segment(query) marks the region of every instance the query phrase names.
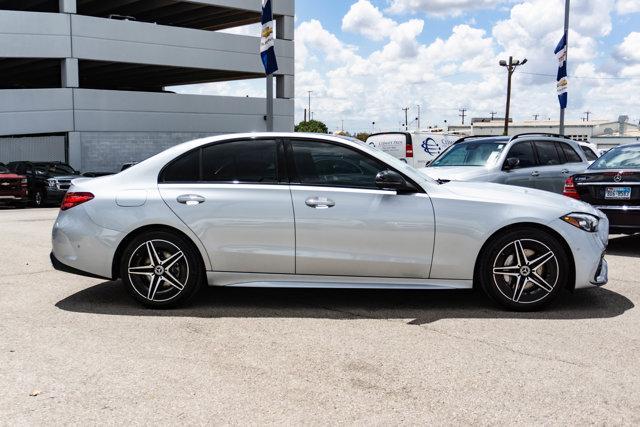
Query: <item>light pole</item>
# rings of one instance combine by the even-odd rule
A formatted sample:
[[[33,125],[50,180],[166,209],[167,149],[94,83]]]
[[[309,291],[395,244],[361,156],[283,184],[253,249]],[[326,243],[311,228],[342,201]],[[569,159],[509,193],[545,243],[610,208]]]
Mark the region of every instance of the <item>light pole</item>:
[[[564,29],[564,36],[565,40],[566,50],[565,67],[568,72],[568,57],[569,35],[570,11],[570,0],[565,0],[565,6]],[[559,134],[564,136],[565,130],[565,109],[561,108],[560,116],[559,129]]]
[[[416,130],[420,131],[421,129],[421,106],[419,105],[417,105],[418,110],[417,123],[418,129]]]
[[[310,120],[312,120],[311,113],[311,93],[312,95],[313,91],[308,91],[308,111]]]
[[[525,58],[523,61],[517,60],[514,61],[512,56],[510,56],[509,61],[501,60],[499,63],[500,66],[507,68],[508,72],[507,98],[506,103],[506,111],[505,118],[504,135],[507,136],[508,134],[509,122],[511,90],[512,76],[518,66],[526,64],[528,60]]]

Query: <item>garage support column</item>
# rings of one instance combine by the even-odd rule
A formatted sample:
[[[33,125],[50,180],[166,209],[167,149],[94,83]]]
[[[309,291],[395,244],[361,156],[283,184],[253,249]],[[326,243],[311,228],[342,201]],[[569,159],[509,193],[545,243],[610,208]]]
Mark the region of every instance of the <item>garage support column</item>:
[[[77,7],[76,0],[59,0],[59,8],[61,13],[66,13],[73,14],[77,13]]]
[[[74,169],[78,170],[83,171],[82,158],[82,153],[81,136],[79,132],[68,132],[68,162]]]
[[[63,59],[62,66],[62,87],[67,88],[79,88],[79,66],[78,59],[74,58],[67,58]]]
[[[295,24],[293,16],[276,16],[276,35],[277,39],[294,41]],[[294,75],[276,75],[276,97],[283,99],[293,99],[295,96],[295,92]]]

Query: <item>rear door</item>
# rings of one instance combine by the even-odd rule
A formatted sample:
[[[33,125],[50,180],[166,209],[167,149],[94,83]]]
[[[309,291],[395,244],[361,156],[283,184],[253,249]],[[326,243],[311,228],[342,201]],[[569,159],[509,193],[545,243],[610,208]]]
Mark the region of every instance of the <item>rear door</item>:
[[[560,151],[555,141],[542,140],[533,142],[536,151],[539,165],[536,171],[537,173],[532,176],[532,180],[534,187],[543,190],[558,193],[562,193],[564,185],[563,171],[565,171],[564,162],[565,164],[564,156]]]
[[[518,166],[510,170],[504,170],[501,182],[505,184],[526,187],[534,187],[533,179],[539,174],[537,171],[537,161],[532,143],[529,141],[522,141],[514,144],[510,149],[505,159],[513,158],[517,158],[519,162]]]
[[[291,274],[295,272],[295,246],[294,219],[289,186],[283,171],[284,154],[281,141],[268,139],[262,140],[247,139],[216,143],[193,151],[179,158],[165,168],[160,177],[159,188],[163,199],[175,213],[200,239],[207,251],[214,270],[223,272],[284,273]]]

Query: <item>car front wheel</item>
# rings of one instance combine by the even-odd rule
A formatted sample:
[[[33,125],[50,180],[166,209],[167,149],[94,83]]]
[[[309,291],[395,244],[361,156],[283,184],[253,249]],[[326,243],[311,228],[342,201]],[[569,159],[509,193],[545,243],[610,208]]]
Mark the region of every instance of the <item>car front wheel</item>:
[[[541,230],[527,228],[508,232],[491,242],[486,249],[480,263],[480,283],[486,294],[494,301],[506,308],[519,311],[535,311],[543,308],[552,302],[567,285],[569,278],[569,259],[564,248],[555,236]]]
[[[121,259],[121,279],[133,297],[148,308],[172,308],[187,302],[199,289],[204,278],[204,268],[199,254],[193,244],[177,234],[163,231],[157,231],[143,234],[134,239],[126,248]]]

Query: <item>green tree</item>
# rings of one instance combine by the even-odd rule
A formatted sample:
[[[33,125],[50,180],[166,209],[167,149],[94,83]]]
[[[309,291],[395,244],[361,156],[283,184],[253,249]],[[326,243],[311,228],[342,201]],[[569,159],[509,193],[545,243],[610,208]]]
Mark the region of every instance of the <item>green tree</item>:
[[[356,138],[364,142],[366,142],[366,141],[370,135],[369,133],[364,132],[360,132],[355,135],[355,139]]]
[[[302,122],[295,126],[295,132],[323,133],[324,134],[328,133],[328,127],[322,122],[315,120],[310,120],[312,121]]]

